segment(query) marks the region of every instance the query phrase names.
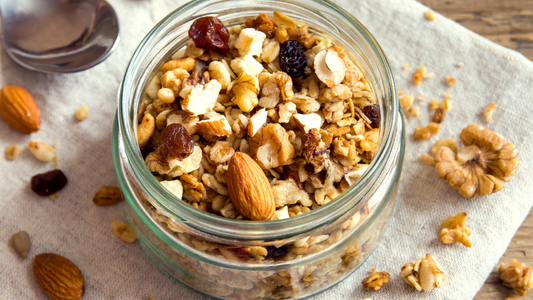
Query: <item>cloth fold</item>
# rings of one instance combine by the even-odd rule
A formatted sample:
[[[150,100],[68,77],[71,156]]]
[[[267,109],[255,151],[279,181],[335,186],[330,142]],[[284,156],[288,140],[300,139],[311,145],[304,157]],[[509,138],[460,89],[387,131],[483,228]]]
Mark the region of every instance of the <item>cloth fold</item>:
[[[533,63],[516,52],[501,47],[471,32],[450,20],[438,15],[435,21],[427,21],[423,15],[427,8],[413,0],[335,0],[337,4],[347,10],[366,25],[380,43],[388,57],[398,87],[415,97],[415,105],[421,109],[418,118],[407,117],[407,144],[404,168],[395,211],[375,251],[357,271],[341,283],[310,299],[472,299],[504,252],[513,236],[533,205],[533,189],[528,175],[533,169],[533,162],[526,158],[533,155],[533,146],[529,141],[533,124],[530,111],[533,94]],[[36,283],[31,270],[33,257],[40,253],[56,253],[68,258],[78,266],[85,276],[86,284],[84,299],[175,299],[194,300],[207,298],[184,287],[159,270],[145,254],[138,243],[126,244],[114,236],[110,225],[113,219],[126,219],[123,206],[97,207],[90,200],[103,185],[118,185],[111,155],[112,124],[116,108],[116,92],[130,58],[141,39],[159,20],[181,4],[171,0],[150,1],[110,0],[119,15],[121,26],[121,40],[115,52],[104,62],[92,69],[80,73],[64,75],[41,74],[24,69],[12,61],[2,48],[0,52],[0,84],[22,85],[33,94],[41,110],[41,130],[30,137],[15,131],[0,120],[0,149],[16,143],[25,149],[15,161],[0,160],[1,174],[0,225],[0,268],[3,280],[0,290],[0,299],[48,299]],[[485,197],[466,199],[439,177],[434,167],[423,164],[419,158],[440,138],[448,137],[458,140],[461,129],[475,122],[505,136],[519,151],[520,165],[512,181],[506,184],[501,192]],[[36,195],[28,188],[31,176],[54,169],[53,163],[43,163],[32,157],[26,146],[29,140],[37,140],[52,144],[58,140],[59,169],[64,171],[70,182],[54,202]],[[400,268],[406,263],[423,257],[427,252],[437,259],[448,276],[442,288],[429,293],[419,293],[399,278]],[[469,213],[467,224],[472,228],[472,249],[459,244],[444,245],[437,239],[441,221],[462,211]],[[445,93],[453,94],[453,109],[449,111],[439,134],[426,141],[413,141],[414,129],[429,124],[432,114],[428,107],[430,99],[442,100]],[[379,291],[369,292],[362,288],[361,281],[370,274],[369,268],[390,272],[392,280]],[[11,235],[22,230],[29,232],[32,245],[28,258],[23,261],[10,246]],[[419,86],[413,84],[412,73],[423,64],[436,75]],[[481,110],[492,101],[498,104],[492,123],[485,123]],[[82,104],[90,107],[89,117],[81,123],[76,120],[73,114]],[[448,87],[444,81],[449,74],[457,79],[456,86]],[[428,97],[425,102],[416,100],[418,96]],[[406,72],[401,69],[407,62],[410,66]]]

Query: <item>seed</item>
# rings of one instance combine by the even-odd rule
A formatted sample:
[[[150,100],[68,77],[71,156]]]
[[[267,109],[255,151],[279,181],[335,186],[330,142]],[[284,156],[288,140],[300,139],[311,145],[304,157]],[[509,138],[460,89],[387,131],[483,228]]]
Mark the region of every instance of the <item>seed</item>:
[[[22,258],[26,258],[27,257],[30,250],[30,238],[27,232],[23,231],[22,231],[15,233],[12,237],[11,242],[12,240],[12,245],[15,250]]]
[[[125,242],[128,243],[132,243],[136,241],[136,238],[130,226],[127,224],[123,222],[117,220],[113,220],[115,221],[112,221],[111,226],[115,235]]]
[[[37,141],[29,141],[28,143],[28,147],[31,153],[39,160],[44,162],[48,162],[52,160],[54,156],[54,148],[43,142]]]
[[[106,206],[113,205],[121,201],[122,199],[122,194],[120,189],[116,187],[110,186],[103,186],[95,195],[93,199],[93,201],[96,205],[101,206]]]
[[[8,160],[13,160],[20,155],[21,151],[21,147],[17,145],[10,145],[5,148],[5,155]]]

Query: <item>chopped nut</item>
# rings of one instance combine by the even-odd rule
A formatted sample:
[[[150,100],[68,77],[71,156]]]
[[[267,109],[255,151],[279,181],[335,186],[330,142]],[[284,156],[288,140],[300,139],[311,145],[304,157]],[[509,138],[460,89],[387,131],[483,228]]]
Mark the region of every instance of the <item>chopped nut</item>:
[[[163,88],[167,88],[171,90],[176,98],[179,95],[182,89],[182,84],[190,75],[186,70],[182,69],[175,69],[165,72],[161,77],[160,81]]]
[[[428,10],[424,13],[424,18],[425,16],[426,20],[432,21],[436,19],[436,15],[433,11],[429,10]]]
[[[324,163],[327,155],[326,154],[327,148],[324,143],[321,139],[321,135],[317,129],[313,128],[309,132],[305,134],[302,140],[303,144],[304,154],[305,159],[306,158],[307,162],[312,164],[315,170],[320,170]]]
[[[265,109],[264,108],[259,110],[249,119],[248,128],[248,136],[253,137],[262,126],[266,123],[267,119],[267,113]]]
[[[426,73],[426,68],[425,66],[421,66],[420,68],[416,70],[413,76],[414,83],[418,85],[419,85],[422,83],[422,79],[423,79]]]
[[[243,55],[245,56],[237,57],[231,61],[230,65],[232,70],[238,75],[239,75],[244,72],[248,73],[254,76],[256,76],[263,71],[263,65],[256,60],[255,59],[252,55]]]
[[[200,135],[209,135],[226,136],[232,134],[232,129],[225,116],[219,114],[214,112],[207,113],[205,116],[209,117],[209,119],[201,121],[196,124],[196,128]]]
[[[283,206],[295,204],[299,202],[303,205],[307,207],[312,205],[313,203],[310,199],[306,191],[298,187],[293,179],[289,179],[285,180],[281,180],[272,186],[272,191],[274,198],[276,208],[285,207]]]
[[[289,123],[293,114],[296,118],[297,110],[297,105],[292,102],[288,102],[284,104],[279,104],[278,109],[279,107],[279,118],[278,122],[281,123]]]
[[[215,105],[219,93],[221,89],[221,83],[217,80],[211,80],[206,85],[197,84],[192,87],[184,98],[181,105],[182,109],[194,115],[201,115],[206,113],[212,110]]]
[[[280,100],[284,100],[282,101],[285,102],[292,100],[294,96],[293,87],[293,83],[291,77],[287,74],[281,71],[277,71],[270,76],[263,86],[261,92],[261,98],[258,104],[262,107],[269,108],[273,108],[277,106]]]
[[[526,265],[519,262],[515,259],[512,259],[508,265],[504,264],[501,265],[499,270],[500,274],[500,279],[502,280],[502,284],[507,287],[512,288],[521,296],[524,297],[528,291],[533,287],[533,271],[531,267]]]
[[[295,153],[294,146],[290,143],[288,134],[284,128],[279,124],[273,124],[271,123],[261,128],[250,140],[250,156],[264,169],[276,168],[276,167],[293,163],[293,158]]]
[[[407,109],[407,113],[412,117],[414,118],[418,117],[419,113],[419,107],[412,106]]]
[[[166,119],[166,126],[168,126],[175,123],[179,124],[185,127],[185,128],[189,134],[189,135],[193,135],[197,132],[197,128],[196,125],[199,121],[200,120],[198,116],[194,116],[186,112],[182,111],[171,111],[168,115]]]
[[[433,110],[433,109],[437,109],[439,106],[439,104],[437,100],[436,99],[432,99],[429,104],[429,108]]]
[[[223,63],[219,61],[212,61],[209,65],[209,73],[211,78],[217,80],[221,83],[221,90],[226,90],[228,86],[231,82],[231,70],[228,66]]]
[[[87,105],[83,105],[76,111],[75,116],[76,117],[78,121],[82,121],[86,119],[88,116],[89,111],[89,107]]]
[[[414,96],[412,95],[400,94],[399,97],[400,104],[402,108],[406,109],[412,106],[412,105],[414,101]]]
[[[266,63],[270,63],[277,59],[280,51],[280,43],[275,40],[274,39],[270,40],[267,39],[263,44],[263,48],[261,56],[262,60]]]
[[[338,52],[332,49],[325,49],[316,54],[314,62],[314,66],[315,72],[318,78],[330,88],[336,86],[342,82],[344,78],[347,69],[345,64],[343,60],[340,56]]]
[[[20,146],[16,145],[8,145],[5,149],[5,153],[6,159],[11,160],[13,160],[21,154],[22,149]]]
[[[123,222],[117,220],[113,220],[111,224],[113,231],[117,237],[118,237],[123,241],[127,243],[132,243],[136,241],[136,238],[134,233],[129,225]]]
[[[446,111],[450,111],[452,107],[453,101],[452,101],[448,99],[444,99],[439,105],[439,107],[444,108]]]
[[[444,120],[446,116],[446,111],[444,108],[440,107],[438,108],[437,108],[432,119],[433,122],[436,123],[442,123]]]
[[[433,157],[425,153],[424,152],[421,156],[421,160],[426,164],[428,165],[435,166],[436,164],[436,163]]]
[[[258,104],[258,100],[259,84],[258,79],[250,74],[243,72],[237,78],[234,82],[231,89],[235,96],[232,100],[232,102],[238,105],[240,109],[244,112],[249,112],[253,110]]]
[[[39,160],[44,162],[48,162],[52,160],[54,156],[54,148],[43,142],[37,141],[29,141],[28,143],[28,147],[33,156]]]
[[[432,122],[427,126],[425,127],[416,128],[413,136],[415,140],[426,140],[435,135],[440,131],[440,125],[436,123]]]
[[[155,129],[155,121],[154,117],[150,114],[145,114],[140,125],[138,126],[137,135],[139,146],[141,147],[147,144],[150,139],[154,133]]]
[[[210,158],[213,162],[221,164],[229,161],[235,152],[233,148],[228,142],[224,141],[217,141],[213,147],[211,149],[210,154]]]
[[[245,55],[260,56],[262,52],[263,41],[264,41],[266,37],[265,33],[258,31],[253,28],[245,28],[240,31],[238,38],[234,41],[234,46],[239,52],[241,56]]]
[[[497,103],[491,103],[486,107],[484,108],[482,112],[485,117],[486,121],[490,123],[491,121],[492,123],[492,115],[497,105],[495,104]]]
[[[447,180],[451,186],[459,190],[459,193],[467,198],[479,196],[483,196],[500,191],[503,187],[503,181],[507,182],[511,180],[515,173],[518,165],[518,152],[512,143],[508,143],[504,137],[479,125],[470,125],[461,131],[461,139],[465,147],[459,148],[457,154],[447,147],[442,147],[438,148],[435,154],[436,168],[440,177]]]
[[[456,80],[455,78],[451,76],[447,76],[446,79],[446,84],[450,87],[454,86],[456,84]]]
[[[199,168],[202,160],[202,151],[199,146],[195,145],[194,148],[193,153],[186,158],[181,160],[174,158],[169,159],[167,164],[170,170],[166,173],[158,172],[161,174],[167,174],[173,177],[180,176],[185,173],[189,173]],[[151,156],[149,154],[146,160]],[[164,165],[162,165],[162,166],[164,170]]]
[[[465,212],[459,212],[456,216],[447,218],[441,225],[441,230],[439,234],[439,239],[445,244],[452,244],[456,242],[459,242],[469,248],[473,245],[471,243],[468,239],[471,233],[471,229],[466,225],[466,221],[467,215]]]
[[[370,268],[371,274],[371,275],[366,278],[362,281],[363,287],[364,289],[369,290],[377,290],[381,289],[384,285],[390,281],[390,274],[387,272],[375,272],[375,268],[371,269]]]
[[[181,199],[183,195],[183,188],[181,182],[178,180],[168,180],[163,181],[160,181],[160,184],[164,187],[176,197]]]
[[[93,198],[93,202],[98,206],[107,206],[116,204],[121,201],[122,201],[123,197],[121,190],[119,188],[111,186],[103,186],[95,195]]]
[[[312,113],[310,114],[295,114],[293,117],[299,129],[306,133],[308,133],[312,128],[319,130],[323,122],[321,116],[316,113]]]
[[[187,71],[187,72],[191,72],[195,66],[196,62],[195,58],[189,57],[187,58],[172,60],[167,62],[162,66],[161,70],[163,73],[176,69],[183,69]],[[154,99],[156,98],[151,98]]]
[[[426,291],[430,291],[434,288],[441,288],[447,276],[440,269],[438,262],[434,258],[427,254],[425,258],[408,263],[401,268],[400,277],[406,282],[414,287],[419,291],[423,290]]]
[[[190,196],[197,202],[199,202],[207,199],[207,194],[204,186],[203,183],[198,181],[197,178],[191,175],[187,174],[184,174],[180,177],[180,181],[182,186],[186,193]]]

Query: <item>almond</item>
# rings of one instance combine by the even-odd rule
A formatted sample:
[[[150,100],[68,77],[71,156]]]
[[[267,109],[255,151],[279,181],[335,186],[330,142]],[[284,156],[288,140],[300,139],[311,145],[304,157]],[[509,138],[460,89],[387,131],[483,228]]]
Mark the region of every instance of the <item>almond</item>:
[[[50,253],[36,255],[33,262],[33,273],[41,289],[53,300],[75,300],[79,299],[83,296],[85,284],[83,275],[77,266],[67,259],[59,255]]]
[[[8,85],[0,90],[0,115],[5,121],[9,125],[16,130],[26,134],[30,134],[39,130],[40,126],[40,114],[39,109],[32,95],[23,88],[18,86]]]
[[[270,220],[273,216],[275,212],[275,204],[271,187],[266,176],[259,165],[248,155],[238,151],[230,160],[227,175],[227,185],[231,201],[238,212],[247,219],[258,221]]]

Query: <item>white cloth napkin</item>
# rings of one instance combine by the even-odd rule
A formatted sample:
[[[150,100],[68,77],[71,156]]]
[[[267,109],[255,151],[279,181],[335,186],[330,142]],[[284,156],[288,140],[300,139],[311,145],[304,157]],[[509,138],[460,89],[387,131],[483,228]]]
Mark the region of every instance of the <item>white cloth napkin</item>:
[[[410,94],[428,96],[427,102],[414,101],[421,111],[419,118],[408,118],[406,157],[396,208],[383,236],[372,256],[351,276],[336,286],[312,299],[357,299],[370,297],[374,299],[472,299],[502,255],[533,204],[533,187],[531,180],[533,148],[531,141],[532,134],[533,64],[518,53],[499,46],[471,32],[440,15],[432,22],[425,20],[422,14],[428,9],[413,0],[336,0],[338,4],[349,11],[369,28],[388,55],[398,87]],[[16,132],[0,121],[0,150],[11,144],[23,145],[24,151],[14,162],[0,157],[0,249],[0,299],[47,299],[32,276],[32,260],[35,255],[48,252],[60,254],[74,262],[83,272],[86,282],[84,299],[182,299],[189,300],[206,298],[184,287],[160,271],[149,259],[138,244],[126,244],[114,236],[110,226],[112,219],[125,220],[124,206],[98,207],[90,200],[102,185],[118,185],[111,156],[112,125],[116,107],[116,92],[130,57],[145,34],[162,18],[182,3],[170,0],[148,1],[112,0],[121,22],[121,40],[115,52],[99,66],[81,73],[65,75],[46,75],[27,70],[17,65],[0,49],[0,85],[13,84],[23,86],[33,94],[41,110],[42,122],[41,131],[30,136]],[[520,165],[514,179],[505,185],[503,191],[487,197],[466,200],[439,177],[434,168],[423,164],[419,158],[422,152],[427,152],[435,141],[444,137],[458,138],[461,129],[472,123],[479,123],[506,136],[520,151]],[[54,202],[36,195],[28,188],[31,175],[54,169],[53,163],[43,163],[34,159],[25,146],[30,139],[53,143],[58,140],[59,167],[68,177],[69,183]],[[448,277],[443,287],[430,293],[419,293],[399,278],[400,267],[410,261],[423,257],[427,252],[438,259]],[[467,212],[473,246],[469,249],[459,244],[446,246],[438,240],[439,226],[444,219],[461,211]],[[454,106],[443,123],[439,134],[427,141],[413,141],[413,129],[429,124],[431,115],[427,108],[430,99],[442,100],[445,92],[453,95]],[[391,282],[378,292],[365,292],[360,283],[373,267],[391,274]],[[27,231],[33,243],[28,258],[23,261],[10,246],[11,235],[21,230]],[[419,86],[412,84],[412,73],[423,64],[436,75]],[[498,104],[493,123],[487,124],[480,112],[490,101]],[[73,114],[85,103],[91,108],[88,119],[78,123]],[[443,81],[448,74],[457,78],[457,84],[450,88]],[[410,63],[409,71],[402,71],[402,65]],[[457,62],[464,62],[464,67],[458,68]]]

